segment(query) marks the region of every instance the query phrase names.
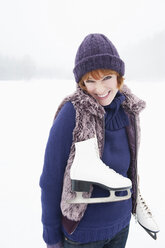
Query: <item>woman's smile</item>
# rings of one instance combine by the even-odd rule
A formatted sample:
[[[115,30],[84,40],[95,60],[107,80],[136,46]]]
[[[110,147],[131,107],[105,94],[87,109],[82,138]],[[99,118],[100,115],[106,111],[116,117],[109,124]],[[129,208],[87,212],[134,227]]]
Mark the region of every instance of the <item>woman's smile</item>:
[[[110,92],[109,90],[106,94],[102,95],[100,95],[96,94],[97,98],[103,100],[107,98],[109,96]]]

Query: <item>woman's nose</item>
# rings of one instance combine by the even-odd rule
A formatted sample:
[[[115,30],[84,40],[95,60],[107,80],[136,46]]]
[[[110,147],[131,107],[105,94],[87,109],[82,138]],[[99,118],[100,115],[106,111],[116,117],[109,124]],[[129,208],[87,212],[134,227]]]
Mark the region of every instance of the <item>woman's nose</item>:
[[[104,86],[100,85],[96,85],[95,92],[96,94],[100,95],[105,94],[105,90]]]

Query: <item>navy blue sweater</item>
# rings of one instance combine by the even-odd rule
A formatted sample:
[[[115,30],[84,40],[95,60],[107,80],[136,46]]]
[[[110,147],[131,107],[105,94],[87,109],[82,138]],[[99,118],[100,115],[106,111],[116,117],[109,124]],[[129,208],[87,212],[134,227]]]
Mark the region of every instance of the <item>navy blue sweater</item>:
[[[75,126],[75,110],[71,102],[67,102],[60,111],[51,128],[45,152],[43,171],[40,178],[42,210],[43,235],[44,241],[48,244],[57,244],[62,238],[63,233],[71,240],[84,243],[111,238],[115,235],[130,222],[132,204],[130,199],[125,201],[93,204],[88,204],[86,211],[76,230],[72,235],[68,235],[61,223],[61,212],[60,205],[62,190],[64,173],[69,155],[72,142],[72,132]],[[130,153],[125,126],[129,125],[128,118],[121,105],[125,98],[119,91],[110,105],[104,106],[106,112],[105,117],[105,141],[103,155],[101,159],[107,165],[108,165],[117,172],[127,177],[127,173],[130,163]],[[108,196],[110,192],[95,185],[94,186],[92,197],[99,197]]]

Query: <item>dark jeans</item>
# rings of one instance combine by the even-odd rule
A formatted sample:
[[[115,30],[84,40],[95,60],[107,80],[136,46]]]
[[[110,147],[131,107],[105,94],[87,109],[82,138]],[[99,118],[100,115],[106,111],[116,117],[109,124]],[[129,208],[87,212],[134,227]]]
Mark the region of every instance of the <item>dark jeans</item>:
[[[76,248],[74,247],[83,248],[123,248],[125,247],[128,236],[129,229],[129,225],[127,226],[119,232],[116,236],[111,239],[109,239],[101,241],[92,242],[83,244],[69,240],[68,241],[65,237],[64,244],[64,248]]]

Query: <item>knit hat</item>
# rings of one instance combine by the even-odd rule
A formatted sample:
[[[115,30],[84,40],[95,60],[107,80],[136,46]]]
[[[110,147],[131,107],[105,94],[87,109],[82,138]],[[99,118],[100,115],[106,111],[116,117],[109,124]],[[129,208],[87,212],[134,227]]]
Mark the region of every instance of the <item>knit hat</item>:
[[[125,71],[125,67],[124,63],[120,58],[118,53],[117,50],[113,44],[105,35],[97,33],[93,33],[95,34],[90,34],[86,36],[80,45],[77,52],[75,60],[75,66],[73,70],[76,82],[78,83],[82,77],[84,75],[88,72],[98,69],[109,69],[113,70],[117,72],[122,76],[123,76]]]

